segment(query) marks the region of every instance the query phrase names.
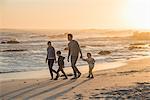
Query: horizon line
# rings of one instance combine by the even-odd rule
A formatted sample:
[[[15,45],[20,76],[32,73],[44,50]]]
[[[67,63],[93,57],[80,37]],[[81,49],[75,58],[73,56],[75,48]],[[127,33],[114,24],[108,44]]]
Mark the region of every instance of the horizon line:
[[[58,29],[44,28],[0,28],[0,30],[149,30],[150,32],[150,29],[146,29],[140,28],[142,29],[138,28],[80,28],[68,29],[64,29],[58,28]]]

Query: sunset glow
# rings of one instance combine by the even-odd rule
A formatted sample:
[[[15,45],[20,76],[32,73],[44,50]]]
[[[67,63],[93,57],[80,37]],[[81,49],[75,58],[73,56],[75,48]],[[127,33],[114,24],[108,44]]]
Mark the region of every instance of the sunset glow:
[[[128,22],[130,26],[136,28],[142,28],[149,29],[150,27],[150,0],[128,0],[127,3],[127,8],[125,9],[126,13],[124,13],[124,16],[127,20],[127,24]]]
[[[93,0],[95,1],[89,0],[84,1],[82,0],[0,0],[0,12],[1,10],[0,16],[1,20],[0,27],[3,28],[15,28],[46,29],[80,29],[95,28],[99,29],[106,28],[130,28],[149,29],[150,27],[150,0]]]

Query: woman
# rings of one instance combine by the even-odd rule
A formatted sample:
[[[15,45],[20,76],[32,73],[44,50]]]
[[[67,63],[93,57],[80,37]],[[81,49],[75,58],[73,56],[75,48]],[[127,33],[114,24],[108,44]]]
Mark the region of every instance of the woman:
[[[48,41],[47,45],[48,45],[47,51],[46,64],[48,60],[48,64],[51,77],[51,80],[53,80],[53,72],[57,74],[58,73],[54,70],[53,69],[53,65],[55,60],[56,62],[55,50],[53,46],[51,45],[51,41]]]

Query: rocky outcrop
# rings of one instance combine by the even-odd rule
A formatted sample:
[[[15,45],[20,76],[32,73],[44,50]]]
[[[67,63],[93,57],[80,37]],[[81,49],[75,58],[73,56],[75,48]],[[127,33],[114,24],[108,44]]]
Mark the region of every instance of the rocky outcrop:
[[[14,44],[21,43],[19,41],[15,40],[9,40],[7,41],[1,41],[1,44]]]
[[[3,50],[2,52],[16,52],[27,51],[27,49],[11,49],[7,50]]]
[[[131,46],[127,49],[131,50],[138,49],[142,49],[142,47],[132,46]]]
[[[103,55],[107,55],[111,54],[111,51],[101,51],[97,54]]]
[[[133,39],[144,40],[150,40],[150,32],[134,32],[132,37]]]
[[[128,48],[130,50],[138,49],[142,49],[146,48],[147,44],[143,43],[133,43],[135,44],[130,44]]]

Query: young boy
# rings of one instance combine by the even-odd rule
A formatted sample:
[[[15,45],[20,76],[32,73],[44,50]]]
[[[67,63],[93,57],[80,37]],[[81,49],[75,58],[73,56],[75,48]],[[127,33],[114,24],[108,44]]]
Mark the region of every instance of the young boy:
[[[51,81],[53,78],[53,72],[57,74],[58,73],[54,70],[53,70],[52,66],[53,68],[54,61],[56,61],[55,50],[53,46],[51,45],[51,41],[48,41],[47,45],[48,45],[47,51],[46,64],[48,60],[48,64],[51,77]]]
[[[87,78],[94,78],[92,71],[93,70],[95,61],[94,58],[93,59],[91,53],[87,53],[87,57],[89,58],[84,59],[83,57],[82,59],[83,61],[87,61],[87,62],[89,65],[89,74]]]
[[[58,57],[58,64],[59,68],[58,69],[56,78],[53,80],[57,80],[59,76],[59,73],[60,71],[64,74],[65,78],[63,79],[67,79],[67,75],[65,73],[63,69],[64,67],[64,61],[65,57],[61,56],[61,51],[57,51],[57,53],[56,53]]]

